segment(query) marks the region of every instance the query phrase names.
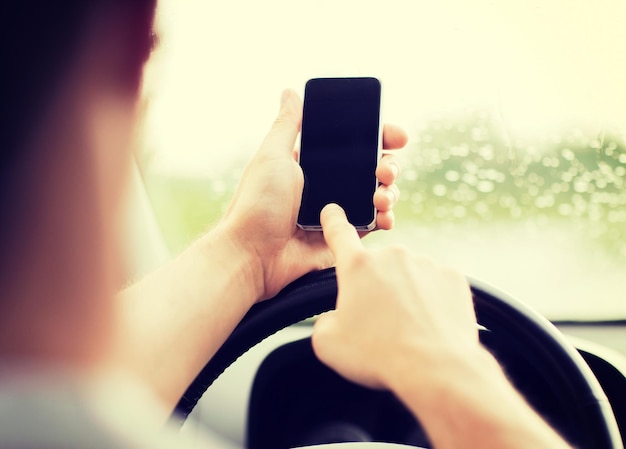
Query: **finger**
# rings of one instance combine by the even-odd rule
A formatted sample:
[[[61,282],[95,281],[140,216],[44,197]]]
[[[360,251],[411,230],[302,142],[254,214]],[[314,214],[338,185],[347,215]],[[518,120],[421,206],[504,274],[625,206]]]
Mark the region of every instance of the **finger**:
[[[390,185],[394,183],[397,179],[400,173],[400,167],[397,161],[397,158],[390,154],[385,154],[380,160],[376,169],[376,176],[381,183],[386,185]]]
[[[325,240],[328,246],[339,263],[341,259],[351,256],[363,249],[359,236],[355,228],[348,221],[344,210],[336,204],[329,204],[324,207],[321,212],[320,219]]]
[[[394,184],[388,186],[383,185],[378,188],[375,193],[373,199],[374,205],[378,211],[385,212],[391,210],[397,202],[399,198],[400,194],[398,187]]]
[[[385,124],[383,128],[383,149],[398,149],[403,148],[406,144],[408,140],[408,136],[406,132],[400,127],[393,125]]]
[[[384,212],[379,211],[377,214],[376,225],[377,229],[388,230],[393,229],[395,221],[395,216],[393,210],[389,210]]]
[[[278,114],[272,126],[263,143],[260,151],[271,154],[282,155],[286,154],[291,155],[294,148],[295,142],[301,126],[302,114],[302,103],[299,97],[294,91],[288,89],[283,92],[281,99],[281,106]]]
[[[317,318],[314,324],[313,331],[311,338],[311,342],[315,353],[319,360],[325,362],[329,357],[328,350],[333,346],[329,346],[328,342],[335,332],[335,319],[336,311],[332,310],[324,313]]]
[[[300,143],[301,142],[297,141],[293,150],[292,151],[292,155],[293,159],[297,162],[299,162],[300,154]]]

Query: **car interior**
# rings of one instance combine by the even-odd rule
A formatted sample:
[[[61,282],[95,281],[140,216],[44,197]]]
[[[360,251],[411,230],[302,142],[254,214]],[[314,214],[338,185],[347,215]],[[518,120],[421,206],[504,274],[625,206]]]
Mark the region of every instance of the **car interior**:
[[[193,238],[220,218],[246,161],[256,149],[270,123],[282,88],[302,89],[307,79],[317,76],[377,76],[384,82],[383,119],[406,127],[410,140],[399,156],[403,164],[395,230],[375,232],[364,240],[371,246],[400,243],[465,271],[472,286],[481,341],[498,359],[510,379],[531,405],[578,448],[621,448],[626,444],[626,97],[624,50],[626,5],[610,0],[590,3],[533,1],[507,6],[479,0],[417,4],[411,1],[333,3],[329,0],[306,5],[277,0],[245,4],[245,15],[235,3],[169,0],[159,6],[160,45],[147,71],[145,135],[135,158],[127,214],[130,279],[140,277],[182,250]],[[336,281],[333,269],[307,275],[287,287],[277,298],[255,306],[185,393],[171,419],[186,434],[210,435],[225,447],[282,448],[338,443],[364,443],[431,447],[421,425],[392,394],[353,385],[321,364],[312,352],[310,337],[316,316],[335,307]]]

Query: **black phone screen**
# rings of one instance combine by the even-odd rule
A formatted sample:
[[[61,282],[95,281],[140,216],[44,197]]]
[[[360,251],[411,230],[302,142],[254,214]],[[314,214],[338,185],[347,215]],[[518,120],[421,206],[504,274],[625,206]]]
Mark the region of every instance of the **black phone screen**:
[[[333,202],[343,207],[351,224],[362,229],[371,228],[375,222],[375,209],[373,203],[373,195],[377,187],[375,172],[378,161],[380,145],[380,118],[381,84],[376,78],[320,78],[311,80],[306,84],[301,135],[300,162],[304,175],[304,189],[297,223],[304,228],[320,228],[319,213],[326,204]]]

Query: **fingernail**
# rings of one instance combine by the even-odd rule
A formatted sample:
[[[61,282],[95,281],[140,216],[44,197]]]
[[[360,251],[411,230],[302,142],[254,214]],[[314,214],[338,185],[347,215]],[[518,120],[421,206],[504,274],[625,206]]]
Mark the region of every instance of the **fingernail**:
[[[330,213],[335,214],[345,214],[344,210],[338,205],[334,203],[328,203],[322,210],[323,213],[326,214]]]
[[[396,197],[395,192],[394,192],[390,189],[385,189],[385,194],[386,196],[392,204],[396,199]]]
[[[327,210],[329,212],[333,212],[338,211],[336,212],[342,211],[341,207],[335,203],[328,203],[323,209]]]

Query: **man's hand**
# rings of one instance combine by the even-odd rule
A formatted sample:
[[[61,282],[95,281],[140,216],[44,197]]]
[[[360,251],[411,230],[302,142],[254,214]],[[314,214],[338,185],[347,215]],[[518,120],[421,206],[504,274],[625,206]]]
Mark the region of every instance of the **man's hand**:
[[[406,405],[421,422],[433,446],[442,449],[524,449],[531,448],[570,449],[568,445],[533,411],[508,381],[494,358],[480,345],[471,296],[467,281],[461,274],[435,264],[427,258],[415,256],[404,249],[391,247],[373,251],[364,248],[354,227],[349,224],[343,211],[338,205],[328,205],[322,210],[321,219],[325,239],[336,258],[338,293],[336,310],[323,315],[316,322],[312,339],[314,350],[320,360],[348,379],[369,387],[389,389]]]
[[[294,146],[301,125],[302,103],[294,92],[287,90],[282,95],[280,112],[272,128],[257,153],[248,164],[232,201],[220,225],[221,229],[244,251],[252,254],[251,271],[254,279],[248,280],[254,283],[259,299],[271,298],[288,283],[310,271],[326,268],[333,264],[334,259],[320,232],[305,232],[296,227],[296,223],[304,183],[302,171],[296,160]],[[376,173],[381,185],[375,193],[373,200],[377,210],[377,229],[392,229],[394,221],[393,208],[399,196],[399,190],[394,183],[399,173],[399,167],[393,155],[385,154],[379,164]],[[383,134],[384,149],[395,149],[403,147],[407,140],[406,134],[400,128],[385,126]]]
[[[416,256],[402,247],[390,247],[374,250],[365,250],[353,226],[348,223],[344,212],[338,205],[328,205],[322,210],[321,219],[325,238],[336,259],[336,268],[339,291],[336,310],[319,318],[315,327],[313,342],[316,353],[321,360],[349,379],[371,387],[391,388],[392,376],[398,371],[393,368],[408,357],[417,358],[434,372],[441,361],[455,354],[473,354],[479,349],[478,334],[470,291],[465,277],[450,269],[436,265],[429,258]],[[420,384],[420,375],[430,372],[425,369],[415,374],[415,383]]]
[[[207,360],[212,357],[248,310],[254,301],[273,296],[287,284],[307,272],[332,265],[333,257],[320,232],[305,232],[298,229],[296,223],[303,186],[302,172],[294,157],[294,145],[300,126],[302,105],[296,94],[287,90],[282,97],[280,114],[258,152],[249,163],[227,212],[217,227],[199,238],[182,253],[163,267],[120,293],[120,321],[118,353],[122,365],[132,370],[150,386],[168,407],[173,407]],[[393,207],[399,195],[394,183],[399,171],[393,156],[385,155],[380,162],[377,175],[382,184],[374,196],[374,202],[379,211],[377,226],[387,230],[393,226]],[[397,128],[387,127],[384,131],[384,146],[389,149],[402,147],[406,142],[406,134]]]

